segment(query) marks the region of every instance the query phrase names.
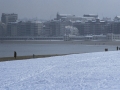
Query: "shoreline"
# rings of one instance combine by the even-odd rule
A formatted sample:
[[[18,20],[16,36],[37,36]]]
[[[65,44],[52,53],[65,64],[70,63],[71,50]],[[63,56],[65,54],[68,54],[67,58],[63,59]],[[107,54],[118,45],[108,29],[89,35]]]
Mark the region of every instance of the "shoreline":
[[[71,44],[86,45],[99,45],[97,46],[102,45],[111,45],[112,46],[113,45],[117,47],[118,46],[120,46],[120,41],[52,41],[54,40],[50,41],[38,41],[40,40],[36,41],[38,40],[34,41],[23,41],[25,40],[19,41],[17,41],[13,40],[15,41],[11,41],[7,40],[9,41],[4,41],[1,43],[0,41],[0,44],[4,44],[2,45],[7,44]],[[33,55],[19,56],[16,57],[18,58],[10,57],[12,56],[8,57],[0,57],[0,62],[7,61],[20,60],[27,59],[38,58],[42,58],[56,56],[60,56],[74,54],[79,54],[77,53],[70,53],[68,54],[60,54],[46,55],[35,55],[35,57],[33,57]],[[86,53],[85,51],[84,53]]]
[[[41,40],[33,40],[29,41],[31,40],[25,40],[27,41],[23,40],[19,41],[21,40],[17,41],[19,40],[14,41],[16,40],[7,40],[5,41],[1,41],[0,44],[75,44],[88,45],[120,45],[120,41],[64,41],[60,40],[62,41],[50,40],[52,41],[48,40],[43,40],[45,41]]]
[[[71,55],[69,54],[54,54],[50,55],[36,55],[32,56],[34,55],[22,56],[17,56],[16,58],[12,57],[2,57],[0,58],[0,62],[10,61],[21,60],[33,59],[34,57],[34,59],[37,58],[44,58],[49,57],[58,56]]]

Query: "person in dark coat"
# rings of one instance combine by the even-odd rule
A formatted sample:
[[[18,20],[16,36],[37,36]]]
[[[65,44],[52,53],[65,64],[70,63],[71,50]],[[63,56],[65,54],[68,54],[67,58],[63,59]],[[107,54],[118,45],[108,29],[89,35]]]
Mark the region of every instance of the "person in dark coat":
[[[18,57],[17,56],[17,54],[15,50],[14,52],[14,58]]]
[[[119,49],[118,45],[117,47],[117,51]]]

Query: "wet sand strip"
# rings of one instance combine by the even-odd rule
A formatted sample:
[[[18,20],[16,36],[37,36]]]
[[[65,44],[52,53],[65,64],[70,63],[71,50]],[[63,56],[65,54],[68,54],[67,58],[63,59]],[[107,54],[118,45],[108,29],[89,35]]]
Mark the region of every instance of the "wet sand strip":
[[[69,54],[55,54],[51,55],[36,55],[32,56],[34,55],[26,56],[17,56],[16,58],[14,57],[2,57],[0,58],[0,62],[8,61],[21,60],[29,59],[38,58],[43,58],[55,56],[60,56],[67,55]]]

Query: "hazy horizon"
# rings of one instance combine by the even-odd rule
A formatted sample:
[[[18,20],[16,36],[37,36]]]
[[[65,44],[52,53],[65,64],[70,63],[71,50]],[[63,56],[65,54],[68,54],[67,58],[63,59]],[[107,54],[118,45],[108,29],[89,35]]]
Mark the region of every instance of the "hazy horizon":
[[[107,17],[112,18],[112,19],[117,15],[119,16],[120,14],[119,9],[118,11],[120,4],[120,0],[73,0],[75,1],[71,0],[72,1],[68,0],[28,0],[0,0],[0,17],[2,13],[14,13],[18,14],[18,17],[19,19],[24,18],[33,18],[46,19],[46,20],[50,19],[54,19],[56,17],[56,13],[58,12],[62,14],[70,14],[78,16],[82,16],[81,17],[85,14],[95,14],[99,15],[100,18]]]

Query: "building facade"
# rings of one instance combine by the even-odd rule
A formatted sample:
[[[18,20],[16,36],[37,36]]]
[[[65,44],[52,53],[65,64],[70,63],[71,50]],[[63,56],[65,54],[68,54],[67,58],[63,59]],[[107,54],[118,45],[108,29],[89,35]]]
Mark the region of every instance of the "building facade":
[[[7,24],[7,35],[10,36],[40,36],[42,34],[43,24],[40,22],[34,21],[36,22],[27,21],[29,22],[25,22],[19,21],[21,22],[11,22]]]
[[[11,22],[7,24],[7,36],[17,36],[18,34],[18,30],[17,32],[18,28],[17,30],[18,24],[15,22]]]
[[[12,14],[8,14],[2,13],[1,19],[2,23],[8,24],[10,22],[16,22],[18,18],[18,15],[13,13]]]
[[[6,24],[5,24],[1,22],[0,23],[0,36],[6,36]]]

